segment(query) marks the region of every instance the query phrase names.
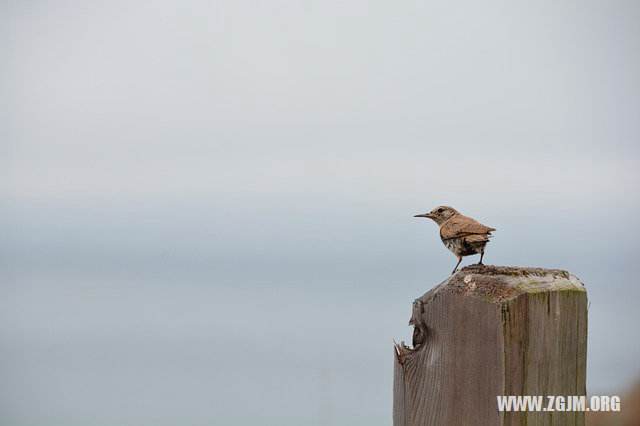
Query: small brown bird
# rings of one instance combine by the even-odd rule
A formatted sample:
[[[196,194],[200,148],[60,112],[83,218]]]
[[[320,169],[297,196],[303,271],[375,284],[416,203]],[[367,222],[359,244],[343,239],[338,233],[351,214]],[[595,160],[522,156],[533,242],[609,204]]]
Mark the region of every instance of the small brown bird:
[[[491,232],[496,230],[482,224],[472,218],[463,215],[453,208],[448,206],[439,206],[428,213],[415,215],[414,217],[420,217],[429,218],[436,222],[440,228],[440,236],[443,243],[459,259],[452,273],[455,273],[464,256],[480,254],[480,260],[478,264],[482,265],[485,247],[491,236]]]

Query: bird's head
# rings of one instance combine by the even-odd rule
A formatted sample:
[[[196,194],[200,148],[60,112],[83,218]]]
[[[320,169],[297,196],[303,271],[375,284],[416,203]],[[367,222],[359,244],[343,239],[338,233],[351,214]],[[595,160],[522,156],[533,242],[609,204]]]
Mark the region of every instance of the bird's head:
[[[414,217],[420,217],[429,218],[436,222],[439,226],[440,225],[455,215],[459,214],[459,212],[453,208],[448,206],[438,206],[428,213],[415,215]]]

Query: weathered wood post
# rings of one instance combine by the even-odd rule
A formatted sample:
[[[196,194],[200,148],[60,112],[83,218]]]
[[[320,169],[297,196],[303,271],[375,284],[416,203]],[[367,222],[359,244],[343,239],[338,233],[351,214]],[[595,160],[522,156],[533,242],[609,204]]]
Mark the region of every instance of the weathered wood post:
[[[541,269],[473,265],[462,269],[415,301],[410,324],[414,326],[413,349],[403,344],[395,346],[394,367],[394,395],[393,426],[428,426],[559,425],[584,426],[584,412],[499,412],[497,404],[497,395],[555,395],[566,396],[586,394],[587,296],[584,286],[576,277],[565,271]]]

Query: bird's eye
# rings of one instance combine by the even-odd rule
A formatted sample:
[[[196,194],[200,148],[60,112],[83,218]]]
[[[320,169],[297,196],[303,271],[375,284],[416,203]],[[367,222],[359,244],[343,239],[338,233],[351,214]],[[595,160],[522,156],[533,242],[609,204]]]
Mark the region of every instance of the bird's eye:
[[[441,208],[437,210],[439,212],[437,213],[442,213],[444,210],[445,209]]]

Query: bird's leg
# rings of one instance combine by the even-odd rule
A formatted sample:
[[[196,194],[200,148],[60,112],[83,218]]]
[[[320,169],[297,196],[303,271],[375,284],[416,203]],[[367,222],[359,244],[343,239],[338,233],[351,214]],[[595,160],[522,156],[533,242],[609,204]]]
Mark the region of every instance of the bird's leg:
[[[482,251],[481,252],[480,261],[479,259],[478,265],[483,265],[483,262],[484,250]]]
[[[452,272],[452,276],[455,273],[462,260],[462,256],[458,256],[458,261]]]

